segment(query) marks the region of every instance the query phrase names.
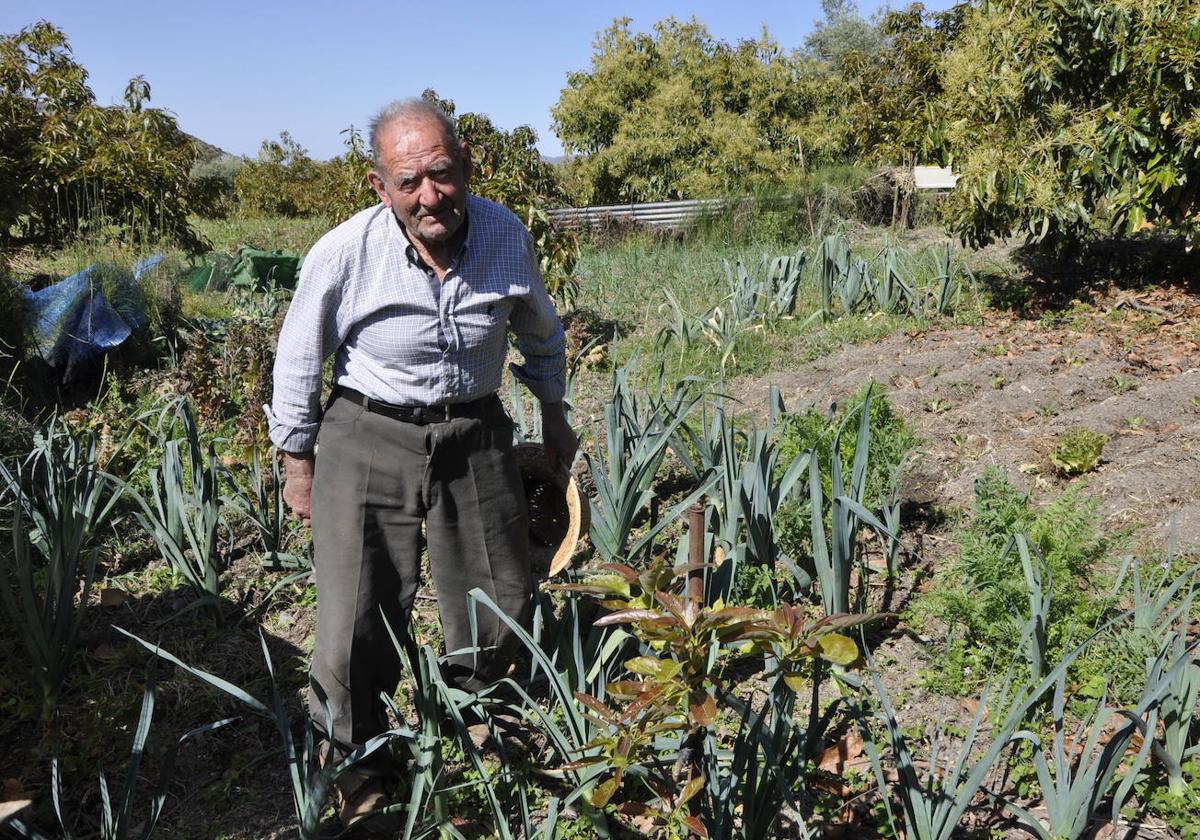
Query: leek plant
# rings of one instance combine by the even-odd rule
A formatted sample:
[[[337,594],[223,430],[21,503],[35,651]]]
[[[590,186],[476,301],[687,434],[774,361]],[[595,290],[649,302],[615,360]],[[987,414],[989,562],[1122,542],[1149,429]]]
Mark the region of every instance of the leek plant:
[[[1132,711],[1108,709],[1103,695],[1081,718],[1072,735],[1068,735],[1066,724],[1066,674],[1061,670],[1057,676],[1052,704],[1053,731],[1052,764],[1048,761],[1039,738],[1028,731],[1016,733],[1013,740],[1024,739],[1036,745],[1033,760],[1046,814],[1045,826],[1027,810],[1012,803],[1004,803],[1023,827],[1042,840],[1073,840],[1091,835],[1103,802],[1112,794],[1110,819],[1114,824],[1148,755],[1159,713],[1159,707],[1168,684],[1161,674],[1150,679],[1136,708]],[[1114,734],[1107,731],[1106,724],[1114,713],[1126,721]],[[1122,765],[1129,749],[1140,735],[1142,742],[1130,764]],[[1113,791],[1113,783],[1119,769],[1124,780]]]
[[[189,402],[185,399],[177,403],[174,410],[182,424],[187,455],[186,466],[180,439],[172,438],[165,442],[162,469],[151,469],[150,478],[152,508],[141,495],[136,496],[141,508],[138,519],[154,539],[161,553],[175,572],[202,597],[198,603],[211,605],[219,613],[220,579],[222,560],[219,543],[219,529],[222,522],[223,497],[219,494],[222,472],[214,447],[210,442],[206,453],[202,448],[199,429]]]
[[[181,736],[166,754],[159,771],[158,781],[151,796],[148,813],[135,823],[134,802],[142,759],[153,716],[156,694],[155,659],[148,665],[141,709],[135,730],[127,769],[125,789],[114,810],[107,779],[103,771],[98,772],[101,809],[98,837],[102,840],[147,840],[153,835],[165,803],[178,749],[186,741],[233,723],[233,717],[195,728]],[[63,808],[59,759],[56,755],[51,761],[51,800],[60,831],[54,836],[61,840],[75,840],[73,828],[78,820],[69,819]],[[37,840],[48,840],[47,836],[20,820],[15,820],[11,826],[19,835]]]
[[[1200,666],[1195,645],[1189,645],[1187,619],[1180,619],[1180,626],[1169,631],[1162,642],[1158,656],[1150,665],[1147,686],[1165,682],[1166,688],[1162,695],[1160,714],[1163,725],[1162,737],[1153,738],[1154,756],[1163,767],[1168,779],[1168,789],[1171,794],[1181,796],[1189,789],[1182,770],[1183,762],[1198,750],[1191,743],[1191,734],[1195,719],[1195,708],[1200,689]],[[1193,596],[1190,592],[1183,604],[1182,616],[1190,616]],[[1155,733],[1154,727],[1148,727],[1151,733]]]
[[[51,419],[45,428],[35,434],[33,448],[23,460],[15,464],[15,471],[0,460],[0,502],[10,496],[23,511],[31,526],[28,532],[29,539],[49,565],[53,576],[56,559],[80,555],[95,532],[106,523],[122,494],[121,483],[102,470],[100,445],[94,432],[73,433],[57,419]],[[124,446],[123,440],[114,451],[106,454],[108,461]]]
[[[612,398],[604,407],[605,438],[594,454],[585,454],[594,487],[595,501],[592,507],[589,535],[600,557],[607,562],[619,562],[637,555],[649,547],[660,532],[710,489],[717,477],[710,476],[635,540],[629,541],[634,523],[655,497],[652,483],[669,446],[698,399],[686,397],[682,384],[671,397],[662,398],[654,405],[639,403],[628,381],[628,368],[615,370]]]
[[[159,646],[145,641],[122,628],[115,628],[157,657],[167,661],[243,703],[254,712],[272,722],[279,736],[291,783],[290,788],[298,824],[298,837],[302,840],[316,840],[323,835],[320,830],[321,816],[328,802],[334,784],[345,771],[387,745],[393,738],[414,739],[415,734],[404,726],[389,730],[372,738],[339,761],[318,746],[319,734],[311,720],[305,715],[304,735],[298,747],[293,734],[293,724],[289,716],[264,635],[260,634],[260,642],[271,687],[271,698],[269,704],[260,700],[241,688],[217,676],[189,665]],[[332,716],[322,688],[314,681],[310,681],[310,689],[326,709],[326,731],[332,731]]]
[[[873,394],[869,391],[860,407],[856,447],[848,484],[844,479],[841,454],[841,437],[845,427],[839,430],[833,441],[830,462],[832,482],[831,505],[831,527],[826,537],[824,496],[820,463],[814,451],[808,460],[811,515],[812,558],[820,591],[823,608],[827,616],[851,612],[851,589],[852,571],[858,566],[858,590],[854,598],[856,612],[861,607],[865,591],[866,568],[862,560],[859,534],[864,520],[861,514],[866,500],[867,471],[870,443],[870,406]],[[793,573],[802,585],[807,574],[796,568]]]
[[[1022,632],[1023,647],[1031,678],[1038,679],[1044,676],[1047,666],[1046,658],[1050,612],[1052,601],[1052,583],[1049,570],[1034,546],[1032,554],[1037,556],[1038,566],[1034,565],[1028,538],[1023,534],[1017,534],[1010,541],[1002,555],[1002,560],[1008,556],[1014,546],[1016,547],[1026,585],[1029,603],[1029,615]],[[1044,568],[1047,578],[1043,586],[1042,569]]]
[[[985,688],[957,752],[949,752],[941,728],[936,728],[931,742],[927,770],[921,772],[904,735],[889,695],[869,660],[878,707],[874,712],[874,719],[883,728],[887,745],[891,748],[898,780],[890,788],[900,801],[905,836],[914,840],[951,840],[967,807],[983,790],[988,773],[1010,743],[1026,713],[1043,695],[1048,686],[1046,679],[1032,688],[1011,692],[1005,687],[993,695],[990,684]],[[889,789],[882,753],[864,714],[860,719],[865,751],[875,774],[893,832],[898,832],[890,798],[885,792]],[[991,739],[980,752],[975,752],[984,712],[990,705],[994,708],[1007,708],[1006,716],[992,728]],[[1057,671],[1064,672],[1073,655],[1061,664]]]
[[[704,815],[705,826],[710,840],[755,840],[777,836],[782,810],[786,807],[798,812],[797,796],[805,791],[807,758],[811,751],[806,747],[806,734],[792,718],[794,695],[790,690],[772,690],[757,711],[747,702],[731,697],[726,700],[740,711],[738,727],[728,750],[717,749],[714,744],[707,750],[704,771],[707,793]],[[803,840],[813,836],[805,824],[794,826]]]
[[[710,603],[719,597],[727,601],[736,596],[733,590],[739,567],[746,562],[762,565],[773,571],[778,561],[795,570],[795,562],[781,551],[774,535],[776,516],[793,493],[807,466],[811,453],[799,453],[787,466],[779,465],[779,449],[769,430],[739,433],[721,403],[714,408],[711,424],[702,424],[699,432],[685,424],[678,432],[685,444],[676,448],[681,458],[698,481],[716,473],[712,503],[708,507],[706,540],[721,549],[725,559],[707,576],[706,597]]]
[[[78,634],[94,580],[97,556],[97,548],[85,556],[54,557],[48,565],[36,559],[25,525],[23,512],[19,503],[13,511],[12,554],[0,552],[0,567],[5,572],[0,586],[0,598],[14,626],[18,628],[30,657],[34,680],[41,692],[41,720],[47,724],[54,716],[62,686],[72,661]],[[75,603],[77,592],[79,596],[78,608]]]
[[[735,735],[728,751],[712,748],[706,751],[705,777],[708,797],[705,810],[705,825],[711,840],[739,840],[743,838],[766,838],[774,836],[784,807],[798,810],[795,795],[803,788],[807,753],[803,731],[790,719],[790,710],[779,708],[779,695],[771,693],[756,713],[749,703],[744,704]],[[809,833],[801,826],[804,837]]]
[[[839,233],[827,236],[822,242],[819,253],[820,267],[820,313],[825,320],[830,320],[834,317],[833,302],[835,291],[849,272],[851,264],[850,247],[846,237]]]
[[[870,287],[869,291],[875,308],[885,313],[906,312],[914,312],[916,308],[917,295],[904,264],[905,253],[897,245],[886,245],[878,257],[883,262],[879,279]]]
[[[497,685],[517,698],[525,718],[545,736],[548,748],[559,759],[559,768],[550,772],[551,777],[566,779],[573,787],[562,800],[562,806],[577,806],[600,837],[610,837],[609,828],[602,811],[591,806],[591,797],[608,768],[602,761],[595,761],[599,752],[592,743],[607,728],[591,714],[579,697],[604,697],[604,690],[627,657],[630,635],[620,628],[584,628],[577,599],[571,599],[561,624],[554,621],[552,606],[544,598],[539,602],[529,631],[498,607],[482,590],[476,589],[467,595],[473,606],[470,614],[473,623],[477,608],[487,609],[506,625],[530,658],[530,675],[524,683],[506,677]],[[535,688],[548,693],[549,709],[528,693]]]
[[[23,640],[30,657],[34,679],[41,692],[41,719],[46,723],[53,717],[62,685],[70,665],[95,574],[98,548],[88,546],[95,532],[108,520],[121,495],[121,483],[100,469],[96,436],[90,432],[75,436],[54,420],[35,437],[35,446],[28,456],[11,469],[0,461],[0,498],[12,498],[12,553],[0,552],[0,567],[5,571],[0,586],[0,599]]]
[[[664,290],[668,301],[659,310],[669,312],[670,322],[660,330],[656,340],[657,347],[662,351],[672,342],[679,343],[681,354],[701,336],[713,343],[721,354],[721,370],[733,357],[739,340],[748,330],[769,328],[779,321],[793,317],[806,258],[802,250],[795,254],[775,257],[763,256],[756,272],[751,272],[740,258],[734,265],[723,259],[723,266],[728,292],[720,302],[699,318],[687,312],[671,290]]]
[[[263,564],[276,569],[308,570],[310,564],[305,556],[283,551],[287,539],[289,518],[287,506],[283,499],[283,478],[277,451],[272,446],[267,457],[271,473],[267,476],[259,449],[255,447],[252,452],[248,486],[244,487],[237,482],[231,473],[225,471],[224,476],[233,495],[226,498],[227,502],[241,511],[255,528],[262,542],[265,554]]]

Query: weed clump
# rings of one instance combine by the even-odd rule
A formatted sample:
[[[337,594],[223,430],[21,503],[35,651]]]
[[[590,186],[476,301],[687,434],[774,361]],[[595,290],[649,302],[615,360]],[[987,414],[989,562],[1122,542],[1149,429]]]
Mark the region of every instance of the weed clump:
[[[1029,596],[1021,561],[1009,544],[1017,534],[1025,534],[1036,555],[1044,585],[1051,587],[1052,599],[1046,621],[1050,662],[1067,647],[1086,638],[1106,608],[1105,598],[1091,589],[1094,567],[1111,553],[1121,536],[1104,532],[1098,501],[1085,495],[1083,486],[1073,486],[1040,510],[1034,507],[1028,493],[1013,484],[1002,470],[993,467],[985,470],[976,481],[974,509],[960,539],[958,556],[936,573],[933,587],[913,606],[910,617],[921,627],[933,618],[945,626],[946,642],[927,676],[933,690],[957,694],[982,681],[990,673],[1004,670],[1019,654],[1023,626],[1029,618]]]

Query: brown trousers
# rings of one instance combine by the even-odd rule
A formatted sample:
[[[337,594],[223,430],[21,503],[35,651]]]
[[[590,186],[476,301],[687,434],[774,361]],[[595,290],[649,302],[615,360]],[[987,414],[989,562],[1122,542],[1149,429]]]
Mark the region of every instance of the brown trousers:
[[[527,507],[521,480],[512,452],[512,424],[497,397],[475,416],[419,426],[371,412],[341,396],[331,403],[320,426],[312,501],[312,527],[315,549],[314,569],[317,591],[317,631],[310,673],[328,697],[336,745],[354,748],[387,728],[386,708],[380,695],[395,692],[403,666],[385,626],[384,616],[399,639],[407,638],[409,618],[418,588],[423,546],[427,544],[447,652],[473,646],[467,593],[479,587],[508,615],[525,625],[531,602]],[[514,635],[489,608],[476,607],[478,646],[497,650],[453,656],[443,672],[450,683],[474,692],[502,675],[513,653]],[[327,715],[323,704],[311,697],[310,716],[324,730]]]

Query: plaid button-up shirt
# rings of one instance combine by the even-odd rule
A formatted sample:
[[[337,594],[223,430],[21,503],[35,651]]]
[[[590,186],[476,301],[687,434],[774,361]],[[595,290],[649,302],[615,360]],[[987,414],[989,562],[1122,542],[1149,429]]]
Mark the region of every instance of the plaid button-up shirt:
[[[319,424],[322,365],[335,352],[334,382],[381,401],[402,405],[434,405],[472,401],[499,389],[510,326],[525,363],[510,368],[541,402],[561,401],[565,388],[564,331],[545,290],[531,238],[514,214],[494,202],[470,195],[467,202],[467,232],[464,247],[440,284],[417,259],[392,212],[382,204],[360,212],[322,237],[308,253],[278,341],[272,404],[267,409],[271,440],[282,450],[300,454],[313,449]]]

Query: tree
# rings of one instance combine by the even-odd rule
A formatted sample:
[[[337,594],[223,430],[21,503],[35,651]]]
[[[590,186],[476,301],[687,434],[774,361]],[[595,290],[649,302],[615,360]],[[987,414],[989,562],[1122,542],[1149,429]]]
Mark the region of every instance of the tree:
[[[150,85],[139,75],[126,87],[124,106],[99,107],[88,85],[86,70],[74,61],[65,33],[43,21],[12,35],[0,36],[0,242],[17,239],[36,239],[55,243],[112,225],[129,238],[151,240],[166,236],[194,248],[200,244],[187,223],[188,172],[196,156],[195,146],[166,111],[145,107],[150,98]]]
[[[870,58],[883,48],[884,39],[880,26],[861,17],[854,0],[822,0],[824,19],[815,22],[814,29],[805,39],[805,51],[813,57],[829,63],[835,67],[840,67],[844,56],[851,52]]]
[[[585,193],[576,199],[590,204],[720,195],[776,185],[807,162],[841,158],[845,122],[836,118],[836,81],[831,85],[819,62],[783,51],[767,32],[733,46],[717,40],[697,21],[680,22],[671,17],[655,24],[653,34],[631,32],[628,18],[618,19],[595,40],[591,71],[573,72],[552,111],[555,130],[567,151],[586,156],[573,164]]]
[[[1200,4],[1187,0],[987,0],[966,15],[963,32],[943,63],[941,111],[952,161],[961,178],[948,207],[951,229],[976,246],[1019,232],[1048,246],[1069,246],[1095,234],[1132,234],[1149,226],[1173,228],[1197,236],[1200,200]]]
[[[846,111],[850,124],[856,126],[851,152],[858,159],[871,162],[910,165],[917,163],[944,163],[947,153],[945,146],[945,126],[937,105],[943,93],[941,70],[943,58],[953,46],[960,32],[967,9],[967,3],[961,3],[942,13],[929,13],[918,2],[903,10],[886,12],[877,29],[883,40],[874,52],[848,51],[842,57],[839,70],[846,98]]]

